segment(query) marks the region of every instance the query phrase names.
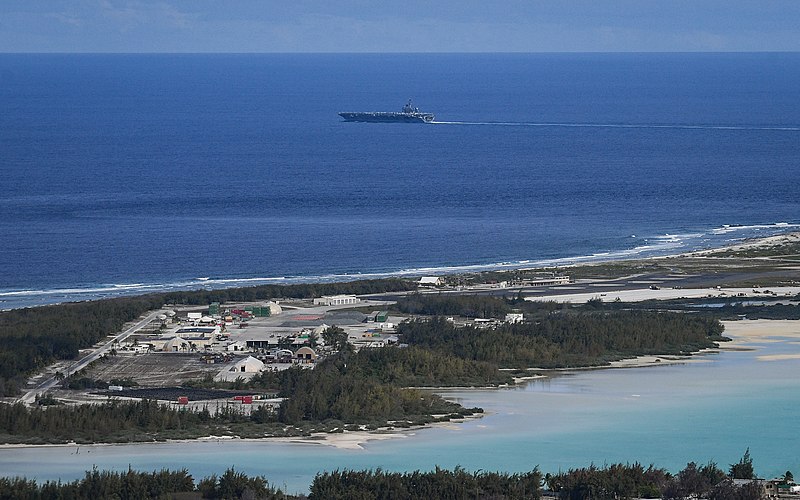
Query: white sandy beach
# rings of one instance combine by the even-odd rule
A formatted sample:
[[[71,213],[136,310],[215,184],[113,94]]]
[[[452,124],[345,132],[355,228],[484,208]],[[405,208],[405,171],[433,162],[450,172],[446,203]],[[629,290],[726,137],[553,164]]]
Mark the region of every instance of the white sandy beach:
[[[735,251],[749,250],[759,248],[765,248],[783,245],[800,243],[800,232],[792,232],[773,236],[746,240],[739,243],[721,248],[705,250],[693,252],[687,255],[694,256],[706,256],[730,250]]]

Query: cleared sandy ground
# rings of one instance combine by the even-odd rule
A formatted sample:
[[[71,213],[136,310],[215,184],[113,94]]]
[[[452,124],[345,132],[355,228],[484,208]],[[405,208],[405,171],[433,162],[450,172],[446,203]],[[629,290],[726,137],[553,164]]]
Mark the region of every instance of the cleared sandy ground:
[[[611,291],[596,291],[585,293],[565,294],[530,297],[526,297],[525,300],[534,301],[549,301],[579,303],[584,303],[592,299],[602,299],[605,303],[618,299],[623,302],[635,302],[647,300],[662,300],[684,298],[697,298],[714,297],[727,298],[734,297],[741,298],[765,296],[764,289],[742,288],[715,288],[693,289],[682,288],[678,289],[666,288],[655,290],[647,288],[642,289]],[[777,298],[793,296],[800,293],[800,285],[790,287],[770,287],[769,290],[773,293],[772,297]]]

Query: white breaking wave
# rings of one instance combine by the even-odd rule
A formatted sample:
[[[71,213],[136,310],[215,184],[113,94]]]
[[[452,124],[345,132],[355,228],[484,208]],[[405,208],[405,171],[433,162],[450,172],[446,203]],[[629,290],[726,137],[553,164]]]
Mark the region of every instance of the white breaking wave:
[[[800,224],[784,222],[778,222],[773,224],[751,225],[724,225],[721,227],[712,229],[712,233],[716,235],[745,231],[758,231],[766,229],[768,230],[777,229],[784,229],[799,228]]]
[[[77,294],[105,294],[124,293],[133,290],[142,291],[168,288],[171,285],[159,284],[152,284],[148,285],[142,284],[130,284],[128,285],[119,285],[79,288],[36,289],[30,290],[14,290],[0,291],[0,297],[39,296],[48,295],[61,296],[65,296]]]
[[[637,246],[618,250],[600,251],[585,255],[538,259],[524,259],[491,263],[417,267],[367,272],[337,273],[303,276],[227,277],[203,277],[166,283],[129,283],[67,288],[16,290],[10,289],[0,290],[0,302],[5,306],[14,308],[51,303],[158,292],[199,289],[217,289],[264,284],[278,284],[323,283],[396,277],[415,277],[427,275],[439,275],[515,269],[565,266],[569,265],[639,257],[666,255],[677,250],[682,252],[724,246],[750,237],[780,234],[800,227],[800,223],[788,222],[778,222],[769,224],[743,225],[724,225],[701,232],[669,233],[636,238]]]

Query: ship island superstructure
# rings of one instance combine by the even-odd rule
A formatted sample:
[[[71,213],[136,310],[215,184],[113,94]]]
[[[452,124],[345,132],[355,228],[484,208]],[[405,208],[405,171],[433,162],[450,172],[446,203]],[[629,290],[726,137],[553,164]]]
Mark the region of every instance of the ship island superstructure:
[[[345,121],[352,122],[367,122],[390,123],[431,123],[434,119],[434,114],[421,112],[413,105],[410,98],[400,112],[342,112],[338,113]]]

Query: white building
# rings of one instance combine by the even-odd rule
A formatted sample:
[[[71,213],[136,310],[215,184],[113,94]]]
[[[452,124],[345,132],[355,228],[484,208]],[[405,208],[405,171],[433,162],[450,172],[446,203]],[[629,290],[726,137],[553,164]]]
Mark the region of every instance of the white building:
[[[282,313],[282,309],[280,305],[276,302],[272,301],[270,301],[261,306],[264,307],[269,308],[270,316],[274,316]]]
[[[238,340],[240,341],[233,342],[227,345],[225,348],[226,351],[231,352],[248,351],[250,350],[245,340]]]
[[[333,296],[323,296],[319,298],[315,298],[313,302],[315,306],[316,305],[334,306],[341,305],[347,305],[360,303],[362,301],[354,295],[335,295]]]
[[[505,317],[505,322],[508,323],[519,323],[523,321],[525,316],[521,313],[507,313]]]
[[[419,286],[426,286],[431,287],[440,286],[444,284],[442,279],[439,277],[421,277],[418,282]]]
[[[513,283],[514,285],[519,286],[533,287],[538,286],[552,286],[570,284],[570,276],[566,275],[561,276],[557,276],[542,278],[525,279]]]
[[[197,338],[197,337],[204,338],[214,338],[221,332],[221,328],[218,326],[207,326],[203,327],[184,327],[178,328],[175,332],[176,337],[190,338],[188,337]]]
[[[264,369],[264,363],[252,356],[247,357],[239,360],[232,364],[227,366],[215,376],[215,380],[220,381],[234,381],[239,378],[246,380],[248,380]]]
[[[228,370],[229,372],[242,373],[257,373],[261,371],[264,367],[264,363],[253,356],[249,356],[245,358],[238,361],[231,366]]]

